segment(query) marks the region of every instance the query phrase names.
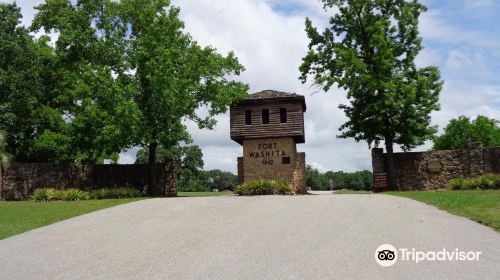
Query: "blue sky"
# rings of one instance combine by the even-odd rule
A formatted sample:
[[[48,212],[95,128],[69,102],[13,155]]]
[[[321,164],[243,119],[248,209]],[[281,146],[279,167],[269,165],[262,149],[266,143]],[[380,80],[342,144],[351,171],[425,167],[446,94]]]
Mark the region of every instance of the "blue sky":
[[[334,88],[328,93],[323,93],[309,84],[303,85],[298,81],[300,60],[306,54],[308,41],[304,32],[304,18],[309,16],[316,26],[327,26],[329,16],[333,11],[325,12],[319,0],[173,0],[173,4],[181,7],[181,16],[186,24],[186,29],[201,45],[212,45],[223,53],[234,51],[246,68],[239,79],[249,84],[252,92],[269,89],[293,92],[305,95],[308,109],[305,115],[306,143],[298,146],[298,151],[306,151],[306,162],[322,170],[351,170],[371,169],[370,152],[366,143],[356,143],[350,139],[337,139],[338,127],[347,119],[337,107],[341,103],[345,103],[345,92]],[[417,64],[421,66],[434,65],[440,68],[445,85],[441,94],[441,111],[432,114],[432,121],[442,129],[450,119],[463,115],[474,117],[479,114],[500,119],[500,0],[426,0],[422,2],[429,7],[429,11],[421,16],[420,30],[425,48],[417,58]],[[195,144],[201,145],[204,155],[205,169],[218,168],[225,170],[236,171],[236,157],[242,154],[241,146],[229,140],[229,115],[221,115],[217,126],[213,131],[199,130],[195,125],[187,123]],[[42,1],[16,1],[22,8],[25,24],[30,24],[34,13],[32,6]],[[136,148],[122,153],[121,162],[126,163],[134,162]],[[423,150],[430,148],[429,143],[416,149]]]

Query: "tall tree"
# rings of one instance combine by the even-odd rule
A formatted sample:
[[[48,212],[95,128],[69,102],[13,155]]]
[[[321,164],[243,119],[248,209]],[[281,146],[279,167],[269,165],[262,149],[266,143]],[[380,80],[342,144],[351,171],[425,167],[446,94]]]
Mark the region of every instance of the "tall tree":
[[[55,56],[52,49],[48,44],[49,38],[45,36],[35,39],[30,33],[28,29],[20,24],[21,16],[20,8],[15,4],[8,4],[0,3],[0,129],[5,131],[6,152],[10,153],[17,161],[39,162],[44,161],[64,161],[71,156],[67,148],[69,140],[65,133],[67,126],[62,117],[63,113],[57,108],[55,96],[51,94],[52,74],[52,67]]]
[[[438,150],[460,149],[464,149],[468,148],[471,142],[481,142],[486,147],[500,146],[500,121],[479,115],[472,122],[469,117],[461,116],[456,119],[452,119],[445,128],[443,134],[435,138],[434,141],[433,149]]]
[[[129,69],[124,58],[125,44],[123,39],[126,35],[127,29],[119,19],[119,3],[109,0],[98,0],[92,1],[49,0],[35,8],[38,10],[31,28],[35,31],[43,29],[47,32],[57,32],[54,50],[56,58],[53,64],[54,71],[52,85],[46,94],[53,94],[68,126],[65,137],[69,139],[69,145],[64,149],[71,150],[75,161],[101,162],[106,158],[116,159],[119,152],[133,143],[138,124],[139,112],[132,96],[134,85],[123,72]],[[51,145],[53,136],[49,132],[46,145]]]
[[[439,109],[438,98],[442,86],[439,70],[435,67],[417,68],[414,62],[416,56],[422,48],[418,30],[418,18],[427,8],[416,0],[322,0],[325,9],[334,8],[339,9],[330,19],[330,25],[321,34],[312,24],[311,19],[306,19],[306,32],[310,40],[309,50],[300,67],[301,75],[300,79],[304,84],[311,75],[314,83],[327,91],[334,85],[346,90],[350,105],[343,104],[338,107],[346,113],[348,121],[340,127],[340,138],[353,138],[357,141],[366,140],[369,146],[377,146],[384,140],[388,158],[388,165],[391,188],[395,189],[393,175],[393,144],[400,145],[403,150],[409,150],[431,138],[437,129],[430,125],[430,112]]]
[[[139,0],[123,0],[120,5],[125,26],[129,27],[130,32],[127,37],[127,57],[130,64],[132,76],[138,88],[134,98],[141,114],[139,136],[137,144],[148,147],[150,169],[149,190],[153,190],[152,164],[156,162],[156,150],[159,145],[168,148],[175,146],[181,141],[190,142],[190,137],[182,120],[188,119],[197,123],[200,128],[212,128],[215,123],[214,115],[227,111],[228,106],[246,95],[247,85],[231,80],[232,75],[239,75],[244,69],[232,52],[226,56],[220,55],[213,47],[201,47],[184,30],[184,24],[179,18],[180,9],[172,6],[168,0],[143,1]],[[200,108],[207,110],[202,118]]]

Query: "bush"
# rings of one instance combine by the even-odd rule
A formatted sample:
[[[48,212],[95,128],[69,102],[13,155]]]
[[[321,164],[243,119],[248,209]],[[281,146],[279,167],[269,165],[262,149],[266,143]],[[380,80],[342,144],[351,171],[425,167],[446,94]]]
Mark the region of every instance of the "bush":
[[[73,188],[63,190],[59,190],[52,188],[41,188],[35,190],[31,198],[36,201],[53,201],[57,200],[72,201],[80,200],[99,199],[126,198],[133,198],[142,196],[141,192],[133,188],[124,188],[104,189],[100,189],[89,192],[83,191]]]
[[[465,178],[460,178],[452,180],[448,186],[449,189],[454,190],[459,190],[482,189],[500,189],[500,175],[496,174],[486,174],[479,177],[473,178],[463,179]]]
[[[32,199],[36,201],[47,201],[60,200],[61,195],[59,191],[55,189],[51,188],[39,188],[41,189],[36,189],[32,195]]]
[[[59,191],[61,194],[61,199],[65,201],[87,200],[90,199],[89,194],[88,192],[85,192],[78,189],[67,189],[63,191]]]
[[[235,189],[234,193],[237,195],[273,195],[277,194],[282,195],[290,195],[294,194],[294,190],[293,190],[292,186],[287,183],[274,180],[270,180],[258,179],[240,185]]]

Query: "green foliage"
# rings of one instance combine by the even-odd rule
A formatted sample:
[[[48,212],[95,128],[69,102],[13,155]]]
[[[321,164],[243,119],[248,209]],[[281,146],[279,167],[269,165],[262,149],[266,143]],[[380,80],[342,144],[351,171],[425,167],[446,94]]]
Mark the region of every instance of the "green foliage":
[[[5,139],[5,132],[0,130],[0,163],[7,164],[8,164],[9,161],[11,156],[6,152],[6,147],[7,145]]]
[[[306,19],[306,33],[310,40],[309,50],[300,67],[301,81],[305,83],[310,78],[327,92],[333,85],[346,90],[350,104],[341,106],[349,120],[341,126],[341,138],[353,138],[357,141],[366,140],[368,144],[377,146],[384,139],[388,152],[392,151],[393,144],[399,144],[405,151],[422,144],[435,133],[436,129],[430,126],[430,112],[439,109],[438,97],[442,87],[439,70],[434,67],[417,68],[414,62],[415,58],[422,48],[418,30],[419,15],[428,9],[417,1],[339,0],[322,0],[326,9],[335,8],[335,13],[330,19],[330,25],[321,34],[312,24],[311,19]]]
[[[500,189],[500,174],[486,174],[476,178],[466,178],[468,179],[460,178],[452,180],[448,186],[449,189],[454,190],[459,190],[482,189]]]
[[[123,73],[127,69],[124,57],[125,48],[124,39],[127,29],[119,19],[119,3],[107,0],[87,1],[60,1],[50,0],[36,7],[38,11],[33,22],[32,28],[35,32],[43,29],[47,32],[58,32],[58,37],[52,52],[56,55],[51,65],[52,74],[47,95],[53,95],[58,101],[52,105],[59,110],[59,117],[64,116],[67,126],[63,136],[48,134],[35,146],[56,149],[51,154],[59,155],[55,159],[51,158],[47,161],[82,161],[101,162],[105,159],[113,159],[124,148],[131,146],[134,141],[139,119],[139,112],[133,98],[135,88]],[[70,156],[60,157],[61,151],[70,151]],[[42,158],[39,154],[36,159]]]
[[[182,141],[188,144],[191,140],[183,120],[187,119],[196,123],[201,128],[213,128],[216,122],[214,116],[227,111],[228,106],[245,97],[248,86],[230,79],[235,75],[239,75],[244,69],[232,51],[226,56],[221,55],[213,47],[202,47],[185,32],[183,23],[179,18],[180,8],[171,6],[169,0],[142,1],[138,0],[125,0],[120,2],[121,17],[125,26],[129,27],[131,33],[123,39],[127,47],[126,58],[130,68],[136,70],[128,76],[136,88],[134,99],[140,112],[140,121],[142,125],[139,129],[137,144],[148,147],[152,154],[158,145],[168,148],[175,146]],[[202,107],[206,113],[203,118],[198,113]]]
[[[475,120],[471,121],[469,117],[461,116],[456,119],[452,119],[445,128],[443,134],[435,138],[434,141],[433,149],[438,150],[461,149],[465,149],[469,147],[469,143],[474,142],[481,142],[484,147],[491,147],[500,146],[500,123],[498,120],[489,118],[484,116],[478,115]]]
[[[290,195],[294,194],[294,190],[293,190],[292,186],[287,183],[279,181],[273,180],[257,179],[237,186],[234,192],[237,195]]]
[[[343,189],[360,190],[371,191],[373,183],[372,173],[368,170],[352,172],[353,173],[339,171],[337,172],[329,171],[325,173],[322,173],[308,165],[306,169],[306,178],[307,186],[314,190],[329,190],[331,189],[336,190]]]
[[[170,6],[170,1],[164,0],[145,1],[137,0],[116,1],[108,0],[84,1],[48,0],[36,7],[37,12],[30,30],[20,25],[21,12],[15,4],[0,4],[0,119],[0,130],[6,130],[7,151],[18,161],[41,162],[64,162],[85,161],[101,163],[105,159],[116,160],[120,150],[136,145],[146,146],[153,152],[159,144],[167,148],[176,146],[180,141],[189,142],[190,138],[185,126],[185,120],[194,121],[201,128],[212,128],[215,123],[214,116],[226,111],[228,106],[246,95],[247,85],[232,80],[233,75],[239,75],[244,69],[233,53],[221,56],[213,47],[201,47],[184,30],[184,24],[179,18],[180,9]],[[46,35],[36,39],[28,33],[41,31],[58,33],[56,41],[52,43]],[[201,108],[208,113],[198,115]],[[187,164],[200,165],[195,162]]]
[[[13,156],[17,161],[58,161],[57,155],[61,153],[60,147],[67,145],[68,139],[63,137],[67,131],[68,126],[63,120],[63,111],[56,108],[59,101],[52,88],[55,83],[53,74],[54,70],[55,55],[49,44],[49,38],[45,36],[35,39],[26,27],[20,25],[21,15],[20,8],[15,4],[0,3],[0,119],[0,129],[6,133],[6,152]],[[57,143],[49,145],[49,138],[43,135],[50,132],[51,139],[58,139]],[[62,157],[67,159],[69,150]]]
[[[50,201],[55,200],[62,199],[60,195],[58,190],[50,188],[38,188],[40,189],[36,189],[32,195],[32,199],[36,201]]]
[[[167,148],[161,145],[156,148],[156,154],[155,158],[157,163],[165,162],[166,159],[171,159],[175,160],[177,169],[182,169],[189,170],[193,173],[196,174],[200,172],[204,165],[203,158],[203,154],[201,150],[198,145],[186,146],[182,146],[178,145]],[[148,163],[149,155],[149,151],[147,147],[143,147],[138,150],[135,163],[138,164],[144,164]]]
[[[69,201],[83,200],[96,199],[109,199],[126,198],[130,198],[141,197],[142,193],[136,189],[130,188],[118,188],[110,189],[112,188],[94,190],[90,192],[82,191],[78,189],[73,189],[73,188],[61,190],[56,189],[52,188],[40,188],[36,189],[32,195],[32,200],[37,201],[54,201],[58,200]]]
[[[78,189],[68,189],[59,192],[62,194],[61,200],[68,201],[84,200],[88,200],[90,197],[88,193],[89,192],[85,192]]]

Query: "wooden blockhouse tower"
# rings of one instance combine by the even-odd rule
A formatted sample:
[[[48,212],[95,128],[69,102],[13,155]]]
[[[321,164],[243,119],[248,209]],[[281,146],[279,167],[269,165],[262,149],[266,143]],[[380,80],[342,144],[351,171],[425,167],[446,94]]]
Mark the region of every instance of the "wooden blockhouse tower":
[[[297,153],[296,144],[305,143],[304,124],[304,113],[307,109],[304,96],[293,93],[288,93],[270,90],[260,92],[251,94],[244,100],[230,108],[230,138],[243,146],[243,156],[238,158],[238,172],[239,182],[243,183],[257,178],[282,180],[291,183],[297,193],[306,193],[305,164],[305,153]]]

